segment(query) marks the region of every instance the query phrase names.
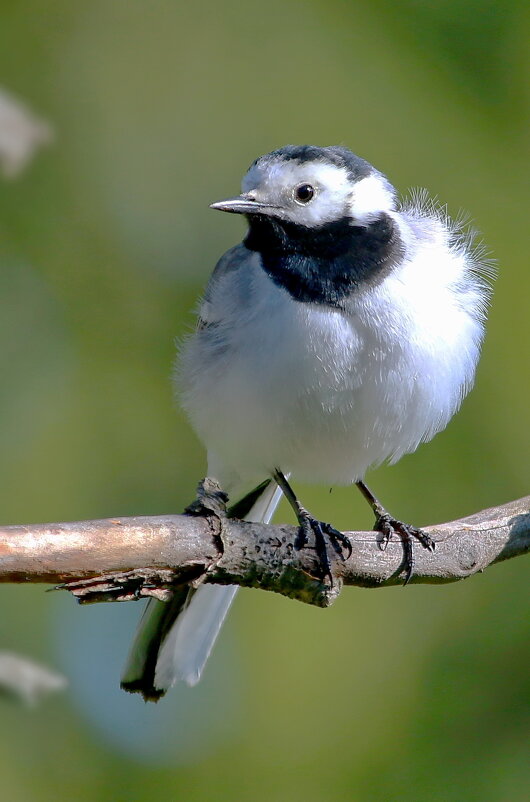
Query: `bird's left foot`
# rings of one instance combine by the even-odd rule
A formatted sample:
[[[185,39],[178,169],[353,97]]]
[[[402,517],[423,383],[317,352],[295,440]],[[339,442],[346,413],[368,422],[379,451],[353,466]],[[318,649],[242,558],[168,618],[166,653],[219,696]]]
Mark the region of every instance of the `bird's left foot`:
[[[344,560],[352,555],[352,546],[349,538],[329,524],[315,519],[304,510],[299,515],[299,533],[296,545],[298,549],[304,548],[309,542],[311,535],[314,536],[315,547],[320,566],[322,582],[328,580],[332,588],[334,583],[328,549],[330,543],[334,551]]]
[[[394,518],[387,511],[377,516],[374,529],[382,533],[382,538],[379,543],[381,550],[386,550],[388,544],[393,535],[398,535],[402,542],[404,551],[403,566],[405,573],[404,585],[408,584],[412,576],[414,565],[413,540],[417,540],[423,547],[431,552],[435,551],[435,542],[425,531],[421,529],[402,522]]]

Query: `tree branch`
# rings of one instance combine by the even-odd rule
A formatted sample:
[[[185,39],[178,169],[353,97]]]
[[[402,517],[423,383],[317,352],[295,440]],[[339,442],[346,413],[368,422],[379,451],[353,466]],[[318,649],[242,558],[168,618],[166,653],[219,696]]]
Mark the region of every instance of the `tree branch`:
[[[313,548],[294,549],[297,531],[294,526],[253,523],[226,518],[222,493],[213,480],[205,480],[200,487],[199,500],[182,515],[134,517],[65,523],[0,527],[0,582],[38,582],[58,584],[73,592],[80,601],[125,601],[147,596],[168,600],[176,586],[185,582],[231,584],[265,589],[320,606],[329,606],[337,596],[343,584],[370,587],[394,585],[402,582],[402,546],[399,540],[392,540],[384,553],[378,546],[378,534],[374,532],[347,532],[353,548],[351,557],[344,560],[332,551],[333,588],[319,580],[318,562]],[[414,544],[415,563],[412,582],[433,583],[451,582],[473,575],[494,563],[530,552],[530,496],[456,521],[425,528],[436,542],[436,551],[431,553]]]

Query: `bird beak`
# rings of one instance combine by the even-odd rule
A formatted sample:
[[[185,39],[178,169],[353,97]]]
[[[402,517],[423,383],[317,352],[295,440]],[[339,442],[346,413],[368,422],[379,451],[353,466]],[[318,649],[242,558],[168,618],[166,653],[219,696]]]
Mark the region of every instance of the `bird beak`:
[[[258,202],[249,193],[233,197],[210,204],[210,208],[236,214],[269,214],[278,207],[269,204]]]

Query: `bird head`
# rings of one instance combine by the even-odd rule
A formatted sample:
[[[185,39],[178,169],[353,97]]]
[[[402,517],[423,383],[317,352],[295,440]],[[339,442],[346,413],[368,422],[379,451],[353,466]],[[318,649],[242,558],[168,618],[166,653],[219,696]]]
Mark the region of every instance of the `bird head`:
[[[268,217],[280,223],[313,229],[346,219],[353,226],[367,226],[384,214],[395,209],[395,190],[383,174],[346,148],[338,146],[320,147],[307,145],[297,146],[288,145],[258,158],[251,166],[243,179],[240,195],[211,204],[211,208],[223,211],[247,215],[251,224],[253,216]]]

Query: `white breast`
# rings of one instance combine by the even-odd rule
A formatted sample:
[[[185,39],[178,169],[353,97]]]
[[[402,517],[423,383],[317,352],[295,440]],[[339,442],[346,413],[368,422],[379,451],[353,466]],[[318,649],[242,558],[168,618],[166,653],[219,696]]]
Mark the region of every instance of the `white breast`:
[[[358,292],[349,300],[347,311],[293,301],[286,291],[276,286],[260,267],[258,254],[253,254],[248,264],[220,275],[211,288],[205,313],[211,325],[194,335],[184,347],[180,364],[184,406],[210,454],[210,470],[230,468],[234,473],[260,480],[276,467],[305,481],[334,484],[350,483],[362,477],[369,467],[386,459],[395,460],[445,427],[471,385],[483,331],[479,310],[482,293],[468,272],[464,255],[441,246],[445,232],[433,222],[432,236],[413,243],[412,257],[377,285]]]

